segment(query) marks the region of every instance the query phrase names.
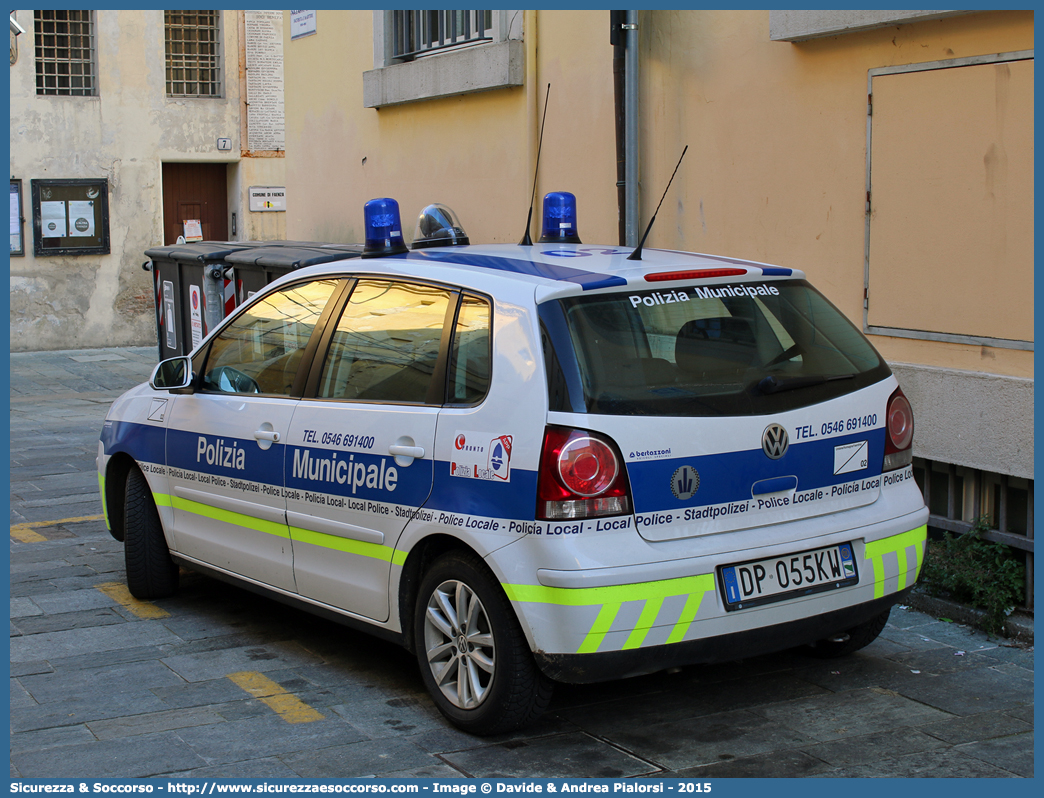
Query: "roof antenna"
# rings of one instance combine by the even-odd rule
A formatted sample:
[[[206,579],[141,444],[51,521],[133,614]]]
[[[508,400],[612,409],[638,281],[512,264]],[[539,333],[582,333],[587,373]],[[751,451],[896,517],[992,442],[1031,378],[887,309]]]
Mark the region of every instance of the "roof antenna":
[[[542,147],[542,138],[544,130],[544,122],[546,118],[547,105],[550,88],[549,82],[545,98],[545,105],[541,123],[541,127],[538,145],[538,151],[534,176],[532,196],[531,203],[527,217],[527,222],[524,236],[519,243],[520,246],[532,246],[532,242],[530,234],[532,212],[535,202],[535,196],[539,166],[540,154]]]
[[[656,218],[656,217],[673,179],[688,148],[686,145],[668,183],[664,193],[637,248],[629,255],[627,259],[641,261],[641,255],[643,246]]]

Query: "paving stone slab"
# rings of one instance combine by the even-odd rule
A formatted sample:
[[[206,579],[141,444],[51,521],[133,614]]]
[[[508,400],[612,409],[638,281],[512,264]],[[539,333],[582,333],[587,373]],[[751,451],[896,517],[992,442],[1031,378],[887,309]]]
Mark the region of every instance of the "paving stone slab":
[[[74,725],[65,727],[26,732],[12,736],[10,747],[11,753],[40,752],[68,745],[88,744],[96,741],[95,735],[84,725]],[[59,756],[60,751],[54,755]]]
[[[1030,699],[1032,695],[1025,682],[1013,679],[993,668],[982,668],[936,675],[911,675],[907,678],[893,683],[890,688],[917,702],[953,715],[964,716],[975,715],[991,711],[1016,709]]]
[[[38,703],[44,704],[76,698],[111,698],[127,693],[148,691],[152,688],[161,688],[183,683],[180,678],[156,660],[101,667],[95,669],[71,671],[63,669],[51,674],[21,677],[21,682]]]
[[[327,719],[304,723],[289,723],[270,711],[266,716],[182,729],[178,733],[179,737],[199,754],[207,765],[217,765],[278,755],[292,769],[296,770],[288,755],[306,752],[310,756],[325,749],[336,749],[364,739],[360,733],[338,719]]]
[[[198,754],[172,732],[137,737],[132,746],[121,740],[102,741],[81,745],[68,745],[58,749],[25,752],[12,755],[12,761],[25,778],[144,778],[167,772],[188,770],[200,766],[202,762]]]
[[[146,690],[112,695],[95,695],[52,702],[42,706],[27,708],[11,708],[10,719],[12,736],[21,732],[70,726],[104,719],[126,717],[152,712],[161,711],[167,707],[154,695]]]
[[[847,766],[812,774],[809,778],[920,778],[943,779],[984,778],[1012,778],[1015,774],[953,749],[942,751],[922,752],[866,764]]]
[[[184,655],[180,654],[164,658],[163,663],[187,681],[191,682],[212,680],[235,672],[248,671],[266,672],[314,662],[313,656],[297,643],[283,642],[277,644],[245,646],[230,649],[214,650]]]
[[[751,779],[804,778],[830,768],[824,762],[801,751],[784,751],[754,756],[735,758],[730,757],[719,762],[673,772],[669,777],[689,779],[727,778],[746,778]]]
[[[67,563],[48,561],[43,562],[15,564],[11,565],[9,574],[12,587],[24,582],[60,580],[67,583],[69,579],[80,578],[97,578],[97,573],[85,566],[74,566]]]
[[[894,729],[853,737],[847,737],[841,740],[802,747],[803,752],[833,767],[870,763],[881,760],[918,752],[931,751],[949,747],[945,742],[918,729],[898,727]]]
[[[727,682],[701,683],[697,672],[684,690],[679,685],[673,689],[616,701],[606,701],[587,707],[560,710],[561,715],[581,727],[602,734],[602,729],[615,729],[624,717],[629,724],[656,723],[719,713],[726,710],[750,707],[793,699],[828,694],[828,690],[797,677],[792,673],[771,673],[752,681],[737,679]]]
[[[84,611],[22,618],[18,620],[16,624],[23,634],[30,635],[65,630],[100,627],[116,624],[127,623],[126,619],[110,608],[98,608]]]
[[[789,701],[756,708],[752,711],[770,720],[780,723],[813,740],[822,742],[859,736],[940,721],[947,717],[946,713],[886,689],[876,687]]]
[[[10,661],[16,662],[67,657],[84,654],[110,651],[124,648],[175,642],[178,638],[161,624],[155,621],[126,622],[113,626],[89,629],[78,629],[45,633],[20,638],[11,642]]]
[[[99,740],[121,739],[203,725],[226,722],[220,715],[206,707],[198,708],[167,710],[128,717],[92,721],[85,724]]]
[[[1032,724],[1004,712],[987,712],[981,714],[954,718],[920,727],[920,731],[951,744],[959,744],[1008,736],[1032,731]]]
[[[54,672],[54,668],[49,662],[43,661],[33,661],[35,662],[13,663],[10,664],[10,678],[16,678],[28,675],[34,675]]]
[[[165,778],[214,780],[215,779],[292,779],[297,777],[296,773],[275,757],[267,757],[217,766],[200,768],[195,770],[175,773],[162,774]]]
[[[60,614],[114,607],[113,599],[95,588],[69,591],[56,594],[50,594],[34,598],[33,603],[43,612],[50,614]]]
[[[903,677],[909,673],[909,666],[883,658],[876,658],[862,652],[857,652],[853,655],[836,659],[816,660],[806,667],[794,672],[797,677],[831,692],[840,693],[858,689],[879,686],[886,686],[894,680]]]
[[[1001,644],[993,649],[983,652],[984,656],[1003,662],[1019,666],[1026,669],[1032,673],[1034,666],[1034,652],[1033,647],[1025,648],[1017,646]]]
[[[410,736],[440,730],[447,723],[426,696],[371,700],[333,706],[331,710],[369,739]],[[316,705],[306,694],[299,697],[311,706]]]
[[[42,615],[44,614],[44,610],[30,598],[22,597],[10,598],[10,619],[17,619]]]
[[[34,707],[38,704],[17,679],[13,678],[10,681],[10,691],[9,708],[21,708]]]
[[[597,732],[602,739],[610,739],[623,748],[655,764],[662,769],[677,770],[720,762],[723,757],[741,758],[779,750],[789,750],[814,742],[809,736],[749,710],[736,710],[717,714],[679,719],[664,723],[633,723],[626,714],[619,717],[615,726],[602,728]]]
[[[890,659],[909,668],[937,674],[941,674],[964,670],[988,668],[998,661],[981,653],[948,647],[914,652],[896,656]]]
[[[624,778],[662,770],[658,766],[581,732],[509,742],[443,755],[445,761],[471,776],[486,778],[555,778]]]
[[[100,669],[137,662],[156,660],[162,656],[164,646],[132,646],[127,648],[117,648],[99,652],[92,652],[64,657],[53,657],[49,661],[56,672],[69,672]]]
[[[270,718],[273,710],[258,700],[252,698],[246,699],[241,698],[236,700],[224,703],[211,705],[211,709],[227,722],[234,722],[257,718]],[[324,718],[328,714],[323,712]]]
[[[449,765],[441,763],[437,763],[408,770],[395,771],[381,774],[381,778],[392,779],[426,779],[441,780],[460,779],[465,775]]]
[[[891,642],[906,649],[913,651],[933,649],[947,646],[945,644],[921,632],[916,627],[912,629],[885,629],[882,633],[882,637]]]
[[[976,758],[1014,774],[1026,778],[1032,778],[1034,774],[1034,733],[1030,731],[1021,734],[972,742],[956,746],[955,750]]]
[[[447,722],[440,727],[428,732],[423,731],[409,736],[409,741],[429,753],[442,755],[466,751],[492,745],[497,745],[580,732],[578,727],[553,714],[545,714],[530,726],[500,735],[480,737],[466,733]]]
[[[1005,711],[1005,714],[1032,724],[1034,721],[1034,704],[1031,700],[1025,704],[1017,708]],[[1027,697],[1032,699],[1032,696]]]

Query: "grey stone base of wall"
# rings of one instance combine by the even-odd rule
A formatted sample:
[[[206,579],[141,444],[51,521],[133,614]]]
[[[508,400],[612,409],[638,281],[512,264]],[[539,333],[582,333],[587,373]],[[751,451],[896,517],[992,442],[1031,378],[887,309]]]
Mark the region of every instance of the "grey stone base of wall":
[[[1022,478],[1033,479],[1034,427],[1034,379],[902,363],[890,363],[891,368],[913,408],[915,421],[914,456]]]

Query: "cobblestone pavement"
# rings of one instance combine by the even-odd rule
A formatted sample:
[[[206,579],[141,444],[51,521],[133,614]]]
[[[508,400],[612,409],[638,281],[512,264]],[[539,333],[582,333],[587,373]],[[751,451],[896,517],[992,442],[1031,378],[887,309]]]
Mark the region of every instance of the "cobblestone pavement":
[[[850,658],[823,662],[796,651],[717,666],[699,667],[599,685],[558,687],[549,713],[532,728],[502,738],[480,739],[459,732],[441,719],[423,690],[416,664],[405,650],[204,577],[183,574],[183,589],[173,598],[151,603],[133,601],[124,588],[122,548],[104,529],[94,468],[97,436],[108,405],[119,393],[147,376],[155,360],[155,348],[132,348],[11,355],[11,765],[11,777],[439,777],[1004,777],[1033,775],[1033,652],[909,609],[896,609],[881,639]]]

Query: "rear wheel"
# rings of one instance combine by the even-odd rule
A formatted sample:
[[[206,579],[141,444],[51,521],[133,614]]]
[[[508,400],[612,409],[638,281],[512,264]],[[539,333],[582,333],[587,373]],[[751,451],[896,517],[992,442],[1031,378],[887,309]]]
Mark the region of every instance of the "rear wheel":
[[[422,579],[415,612],[414,640],[422,677],[438,708],[455,725],[473,734],[488,735],[509,731],[533,721],[547,708],[552,692],[552,683],[537,668],[524,635],[507,599],[485,565],[476,556],[454,551],[438,559]]]
[[[125,529],[125,557],[127,584],[132,595],[140,599],[153,599],[168,596],[176,591],[179,578],[178,568],[172,560],[163,532],[154,500],[145,477],[138,468],[132,466],[127,475],[126,482],[124,519]]]
[[[820,658],[827,659],[845,656],[863,648],[871,643],[878,637],[888,621],[891,607],[879,615],[834,637],[818,641],[811,648],[812,655]]]

